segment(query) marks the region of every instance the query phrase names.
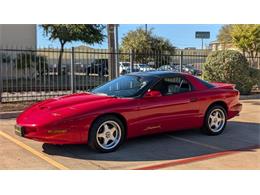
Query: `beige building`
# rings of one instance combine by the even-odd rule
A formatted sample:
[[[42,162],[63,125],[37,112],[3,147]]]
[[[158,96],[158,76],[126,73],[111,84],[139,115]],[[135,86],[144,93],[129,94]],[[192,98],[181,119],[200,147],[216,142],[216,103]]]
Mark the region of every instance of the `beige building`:
[[[37,46],[37,35],[36,24],[0,24],[0,48],[21,48],[30,49],[28,48],[35,49]]]
[[[212,41],[209,45],[209,49],[213,51],[226,50],[224,49],[234,50],[238,50],[237,48],[233,47],[234,46],[230,43],[222,43],[218,41]]]

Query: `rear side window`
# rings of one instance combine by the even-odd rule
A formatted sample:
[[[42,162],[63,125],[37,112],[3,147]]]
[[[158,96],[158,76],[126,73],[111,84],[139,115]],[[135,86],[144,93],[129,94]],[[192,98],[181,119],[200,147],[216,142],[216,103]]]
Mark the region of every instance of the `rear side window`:
[[[195,78],[201,83],[208,88],[213,88],[216,87],[212,84],[211,84],[208,82],[197,77]]]
[[[190,83],[185,79],[177,76],[178,77],[172,77],[164,78],[160,81],[153,87],[153,90],[157,90],[161,92],[163,96],[168,95],[172,95],[174,94],[187,92],[192,91],[192,87]]]

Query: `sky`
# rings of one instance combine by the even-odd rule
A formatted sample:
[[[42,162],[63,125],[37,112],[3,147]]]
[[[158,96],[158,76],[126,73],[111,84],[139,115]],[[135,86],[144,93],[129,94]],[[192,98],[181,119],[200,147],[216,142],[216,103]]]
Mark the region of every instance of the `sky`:
[[[212,41],[216,40],[218,32],[222,25],[220,24],[148,24],[148,29],[152,28],[155,35],[163,37],[169,39],[172,44],[176,47],[179,48],[192,47],[201,48],[201,39],[195,39],[195,31],[210,31],[210,39],[204,39],[204,47]],[[37,30],[37,43],[38,47],[59,47],[59,41],[49,41],[49,39],[43,35],[43,30],[38,25]],[[145,24],[121,24],[118,29],[119,39],[119,45],[123,36],[127,34],[127,31],[134,30],[139,27],[145,28]],[[105,41],[101,44],[90,45],[90,47],[97,48],[107,48],[107,40],[103,40]],[[85,45],[80,42],[75,42],[71,43],[67,43],[65,47],[69,47],[83,45]]]

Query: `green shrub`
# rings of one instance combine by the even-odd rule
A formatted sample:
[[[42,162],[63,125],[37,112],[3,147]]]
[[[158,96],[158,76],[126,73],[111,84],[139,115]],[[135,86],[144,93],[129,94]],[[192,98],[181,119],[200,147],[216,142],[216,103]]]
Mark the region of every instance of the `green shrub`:
[[[241,94],[248,94],[251,92],[252,86],[256,84],[256,80],[254,77],[257,75],[250,68],[247,59],[240,52],[231,50],[222,50],[224,51],[219,51],[213,52],[209,55],[203,68],[203,78],[206,80],[213,82],[222,82],[235,84],[237,89],[239,90]]]
[[[251,68],[250,69],[250,76],[253,80],[253,82],[259,89],[260,87],[260,70],[259,69]]]

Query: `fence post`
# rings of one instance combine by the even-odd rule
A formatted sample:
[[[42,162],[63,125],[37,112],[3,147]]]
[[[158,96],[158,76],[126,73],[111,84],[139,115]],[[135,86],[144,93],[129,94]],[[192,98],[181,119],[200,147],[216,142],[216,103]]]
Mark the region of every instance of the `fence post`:
[[[3,59],[2,56],[3,56],[1,51],[0,56],[0,103],[2,103],[2,99],[3,85],[3,81],[2,68],[3,64],[2,63]]]
[[[182,72],[183,62],[183,51],[180,51],[180,72]]]
[[[75,78],[74,80],[75,72],[75,68],[74,70],[75,66],[75,63],[74,58],[75,60],[74,55],[74,47],[72,47],[71,54],[71,72],[70,70],[71,74],[71,78],[70,76],[71,80],[71,93],[75,93],[76,92],[75,85]]]
[[[131,49],[130,52],[130,72],[133,72],[134,62],[134,54],[135,56],[134,50]]]

